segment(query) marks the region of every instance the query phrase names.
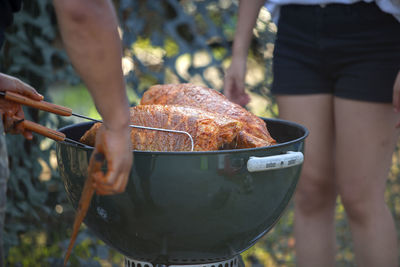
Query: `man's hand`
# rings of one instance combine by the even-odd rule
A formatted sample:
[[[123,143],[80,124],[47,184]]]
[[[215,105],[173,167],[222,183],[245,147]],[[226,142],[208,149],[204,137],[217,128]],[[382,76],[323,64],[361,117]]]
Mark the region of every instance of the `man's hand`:
[[[95,149],[92,155],[95,155],[99,153],[104,155],[107,162],[107,167],[108,171],[105,176],[101,173],[95,173],[94,186],[98,195],[109,195],[123,192],[127,184],[133,159],[132,147],[130,137],[130,128],[128,127],[116,130],[107,129],[103,124],[99,129],[96,135],[96,140]]]
[[[33,137],[31,132],[24,129],[22,124],[18,123],[24,119],[24,113],[20,104],[0,98],[0,111],[1,115],[4,125],[5,132],[15,134],[21,134],[27,139],[31,140]],[[28,97],[34,100],[39,101],[43,100],[43,96],[39,94],[36,90],[27,84],[16,78],[5,74],[0,73],[0,91],[9,91],[17,93]]]
[[[231,101],[242,106],[244,106],[249,103],[250,99],[249,95],[245,91],[244,83],[246,70],[246,59],[238,60],[234,59],[226,72],[224,80],[224,95]]]

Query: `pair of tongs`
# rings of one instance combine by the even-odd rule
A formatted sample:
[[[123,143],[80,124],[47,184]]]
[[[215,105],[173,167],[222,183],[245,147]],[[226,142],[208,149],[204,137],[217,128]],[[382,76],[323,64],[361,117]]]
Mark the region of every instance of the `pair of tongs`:
[[[73,111],[69,108],[57,105],[44,101],[37,101],[17,93],[6,91],[0,91],[0,96],[2,96],[7,100],[18,103],[23,105],[42,110],[48,112],[63,116],[75,116],[86,119],[100,122],[100,121],[81,115],[71,112]],[[76,144],[80,146],[87,146],[73,139],[67,138],[65,134],[55,130],[46,127],[34,122],[25,119],[19,122],[24,128],[30,131],[35,132],[56,141],[64,141]]]
[[[86,116],[75,113],[69,108],[61,106],[51,103],[44,101],[37,101],[13,92],[5,91],[0,91],[0,96],[4,96],[5,99],[11,101],[27,106],[35,108],[52,113],[63,116],[73,116],[89,120],[96,122],[102,122],[101,120],[97,120]],[[62,133],[43,126],[39,124],[30,121],[24,120],[21,122],[26,129],[37,133],[52,139],[56,141],[65,141],[76,144],[82,146],[87,147],[87,146],[75,140],[68,138]],[[151,127],[136,125],[129,125],[130,127],[135,128],[150,130],[169,132],[179,134],[183,134],[187,136],[190,140],[191,144],[191,151],[195,150],[194,149],[194,142],[192,136],[188,132],[184,131]]]

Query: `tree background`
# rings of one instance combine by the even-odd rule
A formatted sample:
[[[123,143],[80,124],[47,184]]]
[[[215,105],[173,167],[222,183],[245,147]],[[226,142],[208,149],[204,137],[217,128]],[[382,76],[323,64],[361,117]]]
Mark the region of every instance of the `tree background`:
[[[238,1],[228,0],[168,0],[162,1],[121,0],[114,1],[120,20],[120,30],[124,47],[123,67],[127,82],[129,99],[134,106],[143,92],[152,84],[190,82],[204,85],[221,91],[223,86],[223,74],[230,61],[232,44],[237,18]],[[22,136],[7,136],[11,175],[9,182],[5,235],[8,266],[61,266],[71,232],[74,212],[67,200],[62,181],[58,173],[54,150],[54,142],[36,135],[33,141],[25,141]],[[48,101],[72,108],[74,112],[93,117],[98,117],[90,97],[71,66],[63,49],[52,4],[50,0],[24,1],[23,10],[15,15],[13,26],[8,30],[0,58],[0,71],[15,76],[36,88]],[[271,70],[271,60],[276,27],[270,20],[269,14],[264,8],[260,13],[249,54],[246,87],[253,101],[246,107],[259,116],[274,117],[279,114],[269,90],[272,81]],[[293,210],[291,204],[277,225],[253,247],[243,254],[247,266],[294,266]],[[107,246],[83,226],[81,230],[70,262],[72,266],[123,266],[123,256]],[[337,220],[338,266],[354,266],[351,240],[343,208],[338,200],[336,216]],[[386,197],[399,229],[400,218],[399,153],[396,148],[387,188]],[[26,118],[55,129],[76,121],[31,109],[25,109]]]

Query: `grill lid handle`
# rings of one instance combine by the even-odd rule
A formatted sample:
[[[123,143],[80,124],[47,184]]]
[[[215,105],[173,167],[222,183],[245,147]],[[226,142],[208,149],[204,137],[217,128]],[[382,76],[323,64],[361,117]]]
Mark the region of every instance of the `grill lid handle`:
[[[264,157],[250,157],[247,163],[247,168],[249,172],[255,172],[273,170],[286,168],[302,164],[304,160],[304,156],[302,152],[289,151],[284,154],[277,155]]]

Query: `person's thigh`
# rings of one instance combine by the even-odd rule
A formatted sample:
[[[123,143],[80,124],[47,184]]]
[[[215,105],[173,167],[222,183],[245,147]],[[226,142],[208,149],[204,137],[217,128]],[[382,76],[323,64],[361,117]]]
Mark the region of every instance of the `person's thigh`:
[[[296,193],[296,202],[300,205],[305,204],[304,207],[309,207],[311,212],[320,205],[326,205],[325,201],[320,200],[325,199],[330,202],[335,195],[335,189],[333,175],[333,151],[332,151],[334,139],[333,118],[333,97],[329,94],[315,94],[311,95],[279,95],[276,97],[279,108],[279,116],[280,118],[296,122],[301,124],[308,128],[309,134],[305,142],[305,159],[302,170],[302,175]],[[319,201],[308,202],[314,198]]]
[[[335,125],[336,145],[335,143],[336,155],[335,161],[336,165],[336,176],[339,193],[343,201],[356,209],[369,204],[372,210],[373,205],[381,205],[384,201],[384,193],[389,169],[391,165],[391,160],[394,148],[400,131],[394,127],[400,116],[394,112],[391,104],[367,102],[350,100],[342,98],[335,98],[334,103]]]

